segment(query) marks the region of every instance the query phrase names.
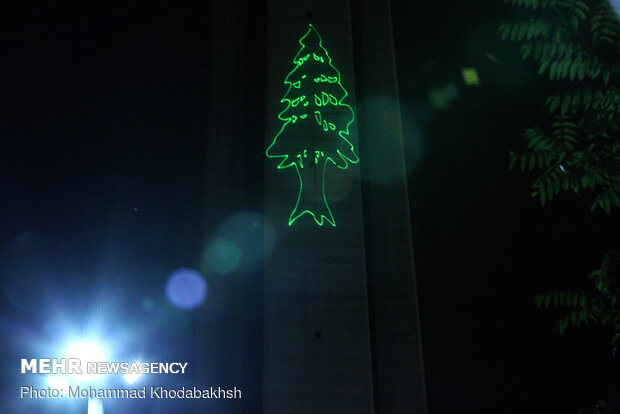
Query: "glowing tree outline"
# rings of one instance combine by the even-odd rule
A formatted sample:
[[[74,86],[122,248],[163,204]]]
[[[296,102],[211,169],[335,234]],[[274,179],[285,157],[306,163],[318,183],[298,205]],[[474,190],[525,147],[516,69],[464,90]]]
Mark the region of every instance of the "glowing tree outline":
[[[336,223],[328,203],[325,191],[325,177],[327,167],[330,163],[342,170],[348,169],[349,163],[357,164],[359,159],[355,152],[353,144],[347,139],[350,133],[349,128],[356,118],[352,106],[342,102],[348,97],[348,93],[342,84],[340,71],[332,64],[332,60],[328,52],[323,46],[321,36],[311,23],[308,30],[297,42],[302,46],[293,59],[294,67],[287,75],[284,81],[288,88],[280,102],[285,104],[285,108],[278,114],[278,119],[284,122],[265,152],[267,158],[282,158],[277,167],[278,170],[294,167],[299,180],[299,193],[294,207],[289,217],[288,223],[290,227],[299,218],[305,214],[310,214],[319,226],[323,226],[326,221],[335,227]],[[316,83],[338,84],[344,95],[339,99],[332,94],[328,94],[322,91],[320,96],[314,93],[314,107],[332,105],[348,109],[351,118],[342,129],[338,129],[338,135],[346,144],[349,154],[345,155],[340,149],[336,149],[336,159],[323,151],[314,151],[314,164],[318,164],[319,158],[324,157],[321,185],[321,189],[326,215],[322,213],[317,216],[314,211],[306,208],[300,209],[299,205],[302,197],[304,186],[300,168],[304,169],[304,159],[308,157],[307,148],[292,157],[290,153],[278,154],[271,153],[279,138],[289,124],[294,124],[299,120],[305,120],[308,116],[307,112],[298,117],[294,115],[286,115],[290,109],[298,106],[309,107],[309,103],[304,94],[292,100],[288,98],[292,89],[300,89],[302,80],[306,79],[306,74],[299,80],[294,82],[288,79],[311,58],[316,61],[325,62],[322,56],[318,55],[312,51],[304,54],[306,47],[304,41],[313,32],[318,39],[318,46],[324,53],[327,59],[327,64],[335,72],[336,76],[321,75],[312,79]],[[326,132],[332,131],[336,132],[336,125],[324,119],[320,111],[316,110],[312,112],[318,124]]]

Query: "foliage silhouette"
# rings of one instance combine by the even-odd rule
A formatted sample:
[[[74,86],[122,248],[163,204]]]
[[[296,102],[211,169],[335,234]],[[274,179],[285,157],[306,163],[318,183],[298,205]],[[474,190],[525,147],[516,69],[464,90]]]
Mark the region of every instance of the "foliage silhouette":
[[[599,208],[608,214],[620,206],[620,23],[608,2],[603,0],[505,0],[505,2],[528,10],[531,19],[500,24],[499,32],[503,40],[521,43],[521,55],[523,59],[534,59],[538,67],[538,74],[560,82],[564,91],[548,96],[543,106],[549,117],[549,124],[526,129],[524,135],[526,149],[522,153],[509,152],[510,170],[519,165],[521,171],[535,174],[531,195],[538,198],[542,206],[564,192],[571,190],[575,193],[587,190],[592,198],[590,213]],[[614,351],[620,343],[620,253],[611,250],[604,258],[600,267],[589,274],[594,286],[590,292],[554,291],[536,296],[533,304],[538,308],[563,307],[571,310],[557,322],[558,331],[563,334],[569,326],[599,325],[610,329],[612,333],[611,341]],[[604,402],[600,401],[591,410],[580,413],[605,414],[610,413]]]

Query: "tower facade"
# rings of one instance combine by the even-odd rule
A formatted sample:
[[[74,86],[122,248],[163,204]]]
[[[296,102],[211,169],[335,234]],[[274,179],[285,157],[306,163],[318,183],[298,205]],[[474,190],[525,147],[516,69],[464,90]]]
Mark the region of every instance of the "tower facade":
[[[216,228],[232,214],[245,210],[261,216],[262,223],[254,223],[262,235],[262,256],[250,266],[241,265],[228,274],[217,274],[207,258],[204,266],[212,288],[201,319],[200,349],[208,350],[200,359],[203,381],[242,386],[245,400],[232,407],[233,412],[296,413],[426,413],[426,403],[408,198],[389,1],[363,0],[357,2],[329,0],[288,2],[281,0],[258,2],[214,0],[214,34],[211,53],[206,203],[206,241],[218,238]],[[249,253],[239,249],[241,263]]]

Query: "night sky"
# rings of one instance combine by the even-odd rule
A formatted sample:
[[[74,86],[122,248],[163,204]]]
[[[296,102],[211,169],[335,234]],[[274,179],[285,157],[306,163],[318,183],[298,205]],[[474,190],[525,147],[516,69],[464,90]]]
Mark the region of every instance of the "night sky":
[[[3,389],[15,384],[15,353],[50,328],[43,307],[63,305],[76,311],[99,300],[136,325],[154,319],[162,322],[144,336],[164,336],[166,343],[180,347],[190,359],[194,348],[183,340],[194,329],[186,314],[167,305],[163,293],[156,289],[175,268],[199,268],[202,244],[209,73],[210,4],[179,1],[165,9],[152,4],[86,5],[71,8],[35,2],[3,7],[2,90],[0,172],[1,211],[0,244],[4,293],[1,300]],[[393,0],[393,21],[405,140],[429,407],[429,413],[484,413],[488,412],[575,413],[601,399],[620,410],[618,357],[613,358],[609,333],[594,328],[570,331],[562,337],[552,327],[560,313],[534,310],[533,295],[553,289],[587,289],[586,277],[617,244],[620,221],[601,212],[589,213],[589,198],[565,193],[544,208],[529,196],[531,177],[508,169],[508,151],[522,149],[522,130],[546,119],[540,109],[547,93],[562,88],[537,76],[534,64],[520,60],[517,46],[500,41],[496,26],[514,12],[502,2],[487,1],[472,3],[453,1],[416,2]],[[43,270],[41,279],[28,288],[28,294],[16,297],[16,281],[8,277],[8,268]],[[460,69],[474,66],[480,74],[481,86],[464,86]],[[157,352],[153,344],[143,341],[144,352]],[[432,103],[437,94],[445,99],[443,106]],[[138,298],[127,292],[140,286]]]

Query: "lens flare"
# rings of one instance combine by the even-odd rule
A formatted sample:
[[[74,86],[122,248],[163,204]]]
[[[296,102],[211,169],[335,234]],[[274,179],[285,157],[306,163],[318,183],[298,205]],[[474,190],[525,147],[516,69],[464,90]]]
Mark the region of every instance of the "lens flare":
[[[65,377],[61,376],[51,376],[47,378],[49,386],[53,389],[56,390],[60,391],[61,394],[65,395],[68,391],[69,383]]]
[[[87,367],[89,363],[105,362],[105,356],[101,347],[94,342],[86,341],[75,343],[69,347],[66,354],[66,358],[75,358],[81,360],[81,374],[72,374],[78,381],[90,381],[99,378],[102,374],[93,373],[89,373]]]
[[[208,244],[205,250],[205,260],[209,269],[219,274],[227,274],[236,270],[239,266],[241,259],[241,251],[238,245],[232,240],[225,238],[216,238]]]
[[[134,384],[142,374],[140,373],[127,373],[129,374],[125,374],[124,377],[125,381],[129,384]]]
[[[204,261],[209,272],[213,272],[223,276],[236,272],[247,274],[258,269],[263,260],[267,260],[272,253],[275,240],[275,233],[272,226],[261,213],[245,211],[232,214],[216,226],[212,237],[207,244],[204,251]]]
[[[191,269],[181,268],[171,274],[166,285],[166,294],[170,302],[175,306],[184,310],[190,310],[195,308],[202,304],[207,293],[207,283],[199,272]]]
[[[102,414],[104,413],[102,401],[99,399],[93,398],[89,398],[88,401],[88,408],[87,413],[90,414]]]

